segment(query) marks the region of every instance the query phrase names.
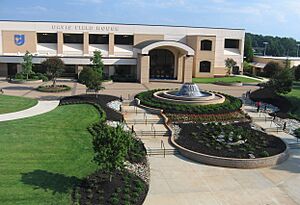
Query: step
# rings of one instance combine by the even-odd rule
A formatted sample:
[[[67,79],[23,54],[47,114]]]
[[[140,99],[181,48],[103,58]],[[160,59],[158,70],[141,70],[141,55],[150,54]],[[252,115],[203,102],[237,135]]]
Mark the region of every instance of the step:
[[[252,121],[256,122],[260,122],[263,121],[268,122],[273,120],[273,117],[251,117]]]
[[[288,144],[288,147],[291,149],[300,149],[300,143],[291,143],[293,144]]]
[[[266,132],[283,132],[283,131],[282,127],[272,127],[268,128],[261,128]]]
[[[147,155],[151,156],[152,155],[176,155],[180,154],[178,150],[173,148],[169,149],[171,148],[167,149],[162,149],[156,148],[152,149],[148,148],[147,151]]]
[[[141,136],[141,137],[146,136],[154,137],[163,136],[170,136],[170,131],[135,131],[135,132],[138,137]]]
[[[129,124],[163,124],[164,122],[164,120],[162,119],[142,119],[126,120],[125,118],[126,123]]]

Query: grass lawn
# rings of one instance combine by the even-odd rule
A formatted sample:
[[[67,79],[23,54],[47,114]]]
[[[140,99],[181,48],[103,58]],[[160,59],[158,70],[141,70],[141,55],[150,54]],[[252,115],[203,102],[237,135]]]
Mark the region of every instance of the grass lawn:
[[[288,94],[284,96],[287,97],[288,100],[292,103],[293,107],[291,111],[292,116],[293,115],[295,115],[296,118],[300,119],[300,82],[295,82],[294,85],[292,92],[291,92]]]
[[[22,110],[27,109],[37,104],[37,100],[23,97],[10,96],[6,95],[0,95],[0,114],[8,113],[13,112],[21,111]]]
[[[67,105],[65,106],[60,106],[53,111],[42,115],[26,119],[0,123],[0,128],[1,132],[0,139],[0,204],[11,205],[19,204],[26,205],[39,205],[51,204],[55,205],[70,204],[70,194],[73,184],[83,177],[91,173],[96,169],[96,165],[91,161],[93,157],[92,138],[86,127],[100,119],[97,110],[91,105]]]
[[[224,82],[226,83],[237,82],[239,81],[243,83],[259,83],[260,81],[243,77],[237,76],[233,76],[231,77],[227,77],[211,78],[193,78],[193,83],[206,83],[206,84],[218,82]]]

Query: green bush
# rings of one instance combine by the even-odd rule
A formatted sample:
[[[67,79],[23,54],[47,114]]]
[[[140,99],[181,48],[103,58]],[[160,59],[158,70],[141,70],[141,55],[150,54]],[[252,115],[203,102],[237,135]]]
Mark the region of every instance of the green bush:
[[[136,97],[137,98],[141,100],[141,104],[151,107],[163,109],[165,113],[171,113],[192,114],[222,114],[237,111],[241,108],[243,102],[239,99],[229,95],[223,94],[222,95],[226,97],[226,98],[225,102],[221,104],[207,105],[196,105],[182,104],[178,104],[171,102],[167,102],[157,99],[153,97],[153,93],[154,93],[160,90],[150,90],[152,91],[148,91],[137,94]]]

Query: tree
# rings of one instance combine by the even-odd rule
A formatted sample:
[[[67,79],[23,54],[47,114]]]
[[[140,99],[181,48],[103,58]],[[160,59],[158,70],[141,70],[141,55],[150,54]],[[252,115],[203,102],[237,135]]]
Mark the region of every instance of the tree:
[[[277,73],[282,69],[278,63],[274,62],[270,61],[272,62],[267,63],[263,70],[264,75],[267,77],[271,77],[275,75]]]
[[[93,56],[90,60],[91,60],[93,69],[98,72],[102,80],[103,76],[103,72],[104,64],[102,60],[102,55],[100,51],[94,51]]]
[[[29,78],[29,75],[33,72],[32,69],[33,68],[32,57],[33,57],[32,54],[31,55],[29,51],[28,51],[27,50],[23,58],[22,67],[22,71],[26,76],[26,80],[30,79]]]
[[[295,80],[299,81],[300,79],[300,65],[298,65],[298,66],[294,68],[294,70]]]
[[[272,90],[278,94],[286,94],[292,91],[294,77],[292,69],[284,68],[279,71],[274,75],[272,77],[268,83],[267,82],[267,87],[271,88]]]
[[[105,173],[109,174],[110,181],[112,180],[112,176],[115,171],[123,169],[125,160],[132,145],[132,137],[130,133],[124,131],[122,127],[118,126],[115,128],[108,126],[107,127],[104,123],[100,123],[94,133],[93,142],[93,147],[95,154],[93,159],[97,164],[99,166],[99,170]]]
[[[227,75],[230,75],[231,74],[233,69],[237,64],[238,63],[231,58],[227,58],[225,61],[225,65],[227,69]]]
[[[244,61],[243,64],[243,69],[244,73],[252,74],[252,72],[253,68],[251,64],[246,61]]]
[[[84,83],[88,89],[96,90],[95,91],[96,95],[99,91],[100,90],[104,89],[104,87],[102,87],[102,79],[97,71],[93,70],[95,69],[86,68],[84,72],[84,78],[85,76]],[[96,96],[97,98],[97,95]]]
[[[244,49],[244,55],[246,59],[247,60],[245,61],[252,62],[253,58],[253,50],[251,36],[247,36],[246,34]]]
[[[56,87],[56,79],[63,73],[64,69],[64,63],[60,58],[56,57],[51,57],[42,62],[42,66],[46,68],[47,72],[47,74],[53,82],[53,87]]]

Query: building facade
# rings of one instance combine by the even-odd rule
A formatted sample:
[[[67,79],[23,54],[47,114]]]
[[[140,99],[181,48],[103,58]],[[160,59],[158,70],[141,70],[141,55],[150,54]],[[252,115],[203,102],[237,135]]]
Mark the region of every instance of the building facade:
[[[107,77],[111,76],[146,83],[153,81],[191,82],[192,77],[207,77],[222,76],[226,74],[225,59],[232,58],[237,62],[237,66],[234,72],[242,71],[243,53],[245,31],[240,29],[205,28],[191,27],[117,24],[78,23],[58,22],[44,22],[0,21],[0,76],[11,76],[22,70],[21,65],[25,52],[28,51],[34,55],[33,60],[36,70],[43,69],[38,65],[47,58],[53,56],[58,56],[63,60],[66,66],[65,76],[76,76],[84,67],[90,65],[90,58],[96,50],[101,51],[105,67],[104,72]]]

